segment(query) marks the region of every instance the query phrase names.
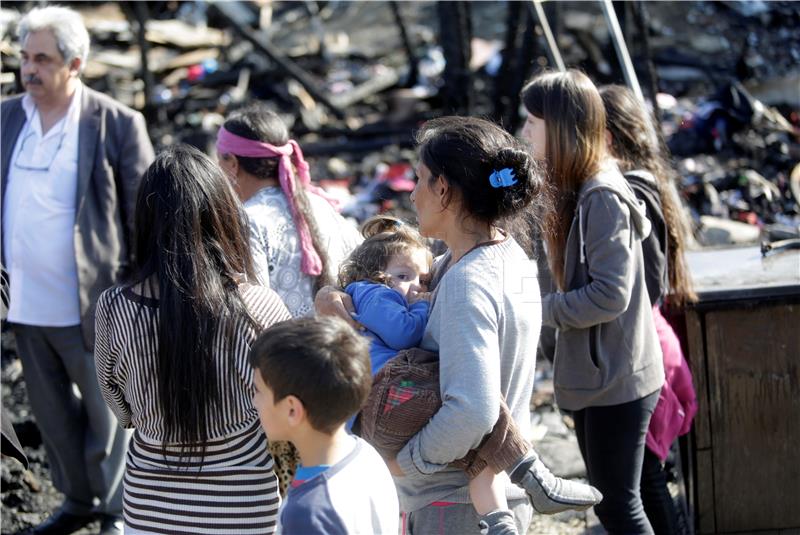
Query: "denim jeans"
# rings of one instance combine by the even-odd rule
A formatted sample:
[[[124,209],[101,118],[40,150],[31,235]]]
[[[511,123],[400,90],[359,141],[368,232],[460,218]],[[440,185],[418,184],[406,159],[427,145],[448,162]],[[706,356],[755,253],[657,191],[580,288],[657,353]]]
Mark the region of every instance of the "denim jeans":
[[[646,448],[644,457],[641,480],[641,492],[644,509],[656,535],[672,535],[678,533],[678,518],[674,502],[667,486],[667,474],[658,456]]]

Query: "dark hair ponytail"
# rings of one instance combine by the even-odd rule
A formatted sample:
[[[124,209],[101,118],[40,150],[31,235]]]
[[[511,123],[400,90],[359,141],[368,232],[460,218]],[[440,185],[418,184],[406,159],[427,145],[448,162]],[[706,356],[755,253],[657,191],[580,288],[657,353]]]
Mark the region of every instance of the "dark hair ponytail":
[[[623,173],[638,169],[647,170],[655,176],[667,230],[667,265],[670,294],[667,303],[680,307],[697,300],[684,254],[685,248],[685,226],[682,219],[679,201],[671,190],[674,186],[671,182],[675,174],[667,160],[668,150],[656,129],[652,118],[632,92],[626,86],[610,85],[599,89],[605,107],[607,119],[606,126],[612,137],[611,151]]]
[[[431,171],[431,182],[441,176],[448,184],[450,193],[458,196],[465,218],[473,218],[491,225],[501,225],[511,232],[524,248],[528,232],[518,232],[521,215],[528,218],[527,225],[540,226],[540,214],[544,214],[550,202],[549,190],[545,183],[544,175],[526,148],[505,130],[486,120],[468,117],[444,117],[428,121],[417,134],[421,162]]]
[[[499,169],[510,168],[514,170],[518,183],[515,187],[497,188],[499,210],[500,217],[506,218],[514,215],[526,208],[532,208],[534,212],[540,213],[549,199],[549,189],[543,173],[540,168],[527,149],[519,146],[503,148],[499,150],[495,158],[495,167]]]

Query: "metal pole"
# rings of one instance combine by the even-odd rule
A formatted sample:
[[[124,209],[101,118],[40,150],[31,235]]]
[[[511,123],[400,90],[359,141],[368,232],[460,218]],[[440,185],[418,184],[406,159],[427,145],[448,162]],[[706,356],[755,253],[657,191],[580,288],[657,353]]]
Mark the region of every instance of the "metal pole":
[[[539,23],[542,28],[545,38],[547,42],[548,50],[551,62],[555,65],[560,72],[565,72],[566,68],[558,48],[557,42],[556,42],[541,4],[541,0],[532,0],[535,13]]]
[[[644,97],[631,61],[625,41],[615,12],[611,0],[600,0],[610,33],[612,41],[617,53],[627,85],[636,95],[644,103]]]
[[[657,100],[658,87],[659,85],[657,72],[654,64],[650,47],[649,36],[648,14],[643,1],[637,0],[634,11],[641,36],[643,53],[647,68],[647,80],[652,101],[655,119],[658,127],[658,131],[661,132],[662,116]]]
[[[406,24],[401,13],[397,0],[392,0],[389,3],[391,9],[397,26],[399,30],[402,44],[406,54],[409,65],[409,69],[406,84],[409,87],[416,85],[418,78],[418,60],[414,51],[408,32],[406,28]]]

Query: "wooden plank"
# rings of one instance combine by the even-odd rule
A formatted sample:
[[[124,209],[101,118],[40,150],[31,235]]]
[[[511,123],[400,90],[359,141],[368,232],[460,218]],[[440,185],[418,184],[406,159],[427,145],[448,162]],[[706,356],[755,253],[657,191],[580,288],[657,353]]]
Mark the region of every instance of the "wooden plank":
[[[705,339],[702,323],[703,319],[700,312],[689,309],[686,313],[686,322],[688,350],[686,357],[692,372],[694,384],[698,401],[698,410],[693,423],[693,429],[696,447],[700,449],[712,448],[712,439],[710,422]]]
[[[712,451],[708,449],[696,451],[695,479],[697,486],[697,501],[695,511],[697,518],[697,535],[712,534],[716,533],[715,510],[713,483],[713,462]]]
[[[800,528],[800,373],[800,305],[783,304],[749,309],[737,309],[709,312],[705,314],[709,404],[713,439],[713,483],[716,529],[721,532]]]

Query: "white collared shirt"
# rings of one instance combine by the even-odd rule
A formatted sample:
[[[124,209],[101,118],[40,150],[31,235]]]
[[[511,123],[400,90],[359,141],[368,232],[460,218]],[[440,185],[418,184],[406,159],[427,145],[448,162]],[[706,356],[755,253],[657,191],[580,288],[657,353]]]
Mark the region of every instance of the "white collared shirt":
[[[8,321],[30,325],[56,327],[80,325],[79,287],[74,244],[77,193],[78,145],[82,85],[79,81],[66,114],[42,136],[41,121],[36,105],[28,94],[23,97],[22,104],[27,119],[17,139],[6,178],[7,184],[2,213],[3,243],[6,265],[10,277]]]

